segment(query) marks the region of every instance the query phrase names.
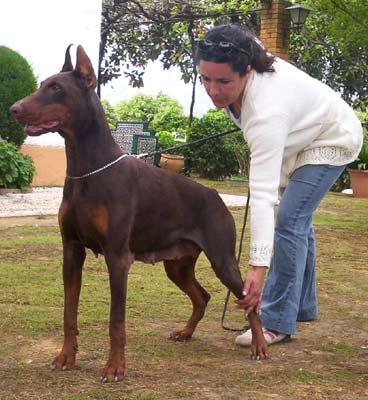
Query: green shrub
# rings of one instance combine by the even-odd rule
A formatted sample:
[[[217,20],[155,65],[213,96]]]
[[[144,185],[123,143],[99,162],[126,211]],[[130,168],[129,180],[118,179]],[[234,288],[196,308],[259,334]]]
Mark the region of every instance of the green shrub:
[[[4,46],[0,46],[0,138],[10,141],[19,146],[25,141],[25,135],[23,129],[14,119],[10,114],[9,110],[10,106],[18,100],[32,93],[37,88],[37,83],[31,67],[25,59],[18,53]]]
[[[241,133],[233,133],[228,136],[224,136],[214,139],[209,140],[185,149],[184,154],[186,158],[186,168],[193,172],[200,174],[200,176],[212,179],[223,179],[232,175],[246,172],[247,159],[249,151]],[[190,134],[188,134],[188,143],[208,136],[234,129],[235,126],[228,116],[221,110],[213,110],[208,111],[201,119],[195,118],[193,121]]]
[[[20,153],[17,147],[13,144],[4,140],[0,140],[0,188],[16,188],[24,191],[29,188],[35,172],[35,168],[32,159],[28,155],[24,155]]]
[[[108,100],[102,100],[101,102],[103,107],[106,118],[107,121],[110,128],[115,128],[118,121],[115,111],[114,107],[110,104]]]
[[[158,147],[161,149],[166,149],[175,146],[176,142],[173,136],[170,132],[166,131],[161,131],[156,134],[156,136],[158,140]]]
[[[173,99],[161,93],[156,96],[141,94],[135,96],[130,99],[120,102],[114,107],[116,116],[118,120],[131,121],[144,121],[148,123],[149,128],[157,131],[167,131],[172,132],[186,129],[188,123],[188,119],[184,114],[183,109],[177,100]]]

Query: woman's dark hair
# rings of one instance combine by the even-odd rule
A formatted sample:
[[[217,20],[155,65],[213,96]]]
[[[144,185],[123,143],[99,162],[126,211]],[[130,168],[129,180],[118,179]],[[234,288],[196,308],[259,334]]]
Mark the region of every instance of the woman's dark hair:
[[[260,73],[267,72],[275,72],[273,65],[276,57],[267,52],[260,41],[251,33],[242,29],[237,25],[229,24],[227,25],[220,25],[216,26],[207,32],[204,40],[198,42],[196,57],[197,64],[202,60],[218,63],[227,63],[231,65],[234,71],[238,72],[242,75],[244,75],[249,64],[255,70]]]

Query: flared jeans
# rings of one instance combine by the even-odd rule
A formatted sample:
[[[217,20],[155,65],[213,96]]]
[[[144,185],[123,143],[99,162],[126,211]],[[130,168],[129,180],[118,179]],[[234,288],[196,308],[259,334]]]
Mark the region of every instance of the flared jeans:
[[[346,166],[318,165],[304,165],[293,172],[285,189],[283,189],[277,214],[275,227],[273,255],[262,296],[260,316],[264,327],[285,334],[296,334],[296,321],[314,320],[317,316],[316,274],[315,270],[316,258],[316,251],[314,231],[312,223],[312,216],[324,196],[342,173]]]

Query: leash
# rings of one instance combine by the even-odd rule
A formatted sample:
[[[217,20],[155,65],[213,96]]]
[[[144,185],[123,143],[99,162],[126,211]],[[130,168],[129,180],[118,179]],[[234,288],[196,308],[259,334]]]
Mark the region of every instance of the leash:
[[[179,149],[186,147],[189,147],[195,144],[198,144],[203,142],[230,134],[238,131],[239,129],[240,128],[236,128],[231,130],[216,134],[206,136],[206,137],[192,141],[191,142],[176,146],[171,147],[161,150],[159,150],[147,153],[143,153],[136,156],[136,157],[141,158],[151,157],[155,155]]]

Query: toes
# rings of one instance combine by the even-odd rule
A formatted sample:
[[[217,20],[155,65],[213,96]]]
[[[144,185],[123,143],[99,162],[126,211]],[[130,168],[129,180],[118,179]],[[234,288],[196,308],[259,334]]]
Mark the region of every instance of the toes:
[[[170,334],[169,339],[171,340],[178,341],[182,342],[183,341],[189,340],[192,336],[192,334],[187,332],[183,330],[184,331],[174,331]]]
[[[50,367],[51,370],[62,369],[63,371],[68,370],[74,369],[75,367],[75,359],[76,359],[75,355],[73,355],[59,354],[54,360]]]
[[[267,349],[261,346],[259,347],[252,347],[251,350],[251,359],[254,360],[258,361],[267,359],[269,356],[267,352]]]
[[[117,373],[115,374],[110,374],[101,376],[100,380],[102,384],[108,383],[119,382],[123,380],[124,376],[124,374],[121,374]]]
[[[54,360],[50,367],[53,370],[59,369],[63,368],[66,362],[66,356],[62,354],[59,354]]]
[[[102,375],[100,379],[102,384],[107,383],[118,382],[123,380],[124,376],[124,369],[122,365],[115,366],[111,365],[109,365],[104,368]]]

